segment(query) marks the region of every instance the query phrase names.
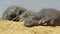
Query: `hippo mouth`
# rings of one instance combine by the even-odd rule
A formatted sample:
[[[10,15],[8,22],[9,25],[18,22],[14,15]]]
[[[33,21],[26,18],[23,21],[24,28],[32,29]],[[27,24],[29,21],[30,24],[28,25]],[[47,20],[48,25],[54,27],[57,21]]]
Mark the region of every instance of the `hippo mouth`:
[[[18,17],[19,19],[19,16],[15,14],[10,14],[12,15],[8,15],[10,16],[6,19],[14,21],[19,21]]]
[[[13,14],[11,16],[10,14],[8,20],[11,20],[17,16]]]

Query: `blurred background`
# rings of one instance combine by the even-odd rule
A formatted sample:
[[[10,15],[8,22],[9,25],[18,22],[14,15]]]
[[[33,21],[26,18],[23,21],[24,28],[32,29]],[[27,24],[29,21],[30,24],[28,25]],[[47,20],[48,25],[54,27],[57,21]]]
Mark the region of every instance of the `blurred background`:
[[[7,7],[12,5],[16,5],[24,7],[28,9],[37,10],[38,11],[42,9],[43,8],[52,8],[60,10],[60,0],[0,0],[0,17],[1,17],[4,11]]]

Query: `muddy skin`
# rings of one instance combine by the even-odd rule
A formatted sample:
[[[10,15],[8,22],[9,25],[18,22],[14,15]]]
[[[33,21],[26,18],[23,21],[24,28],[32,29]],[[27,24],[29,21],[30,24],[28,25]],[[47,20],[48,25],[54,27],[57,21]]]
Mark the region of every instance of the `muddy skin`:
[[[42,10],[38,12],[30,11],[29,10],[22,14],[20,17],[21,20],[19,21],[24,21],[25,22],[24,25],[27,26],[31,27],[32,26],[40,26],[38,25],[47,26],[60,26],[60,11],[56,10],[57,9],[48,8],[46,9],[42,9]],[[28,13],[28,11],[29,11],[29,12]]]
[[[18,18],[16,18],[17,16],[21,15],[23,12],[25,12],[27,9],[23,7],[20,7],[20,6],[10,6],[3,12],[3,15],[2,18],[7,20],[19,21],[19,17]],[[13,18],[16,18],[16,19]],[[14,20],[13,19],[14,19]],[[16,20],[17,19],[17,20]]]
[[[39,17],[42,18],[43,18],[43,21],[42,21],[40,19],[41,22],[40,23],[42,23],[42,24],[39,25],[51,26],[60,26],[60,11],[59,11],[55,9],[49,8],[45,8],[47,9],[43,9],[38,12],[39,13]],[[42,22],[43,22],[44,21],[45,22],[43,24]]]
[[[27,26],[31,27],[32,26],[38,26],[40,24],[38,23],[40,19],[37,11],[28,10],[26,11],[21,15],[19,16],[20,20],[20,22],[24,21],[24,25]]]

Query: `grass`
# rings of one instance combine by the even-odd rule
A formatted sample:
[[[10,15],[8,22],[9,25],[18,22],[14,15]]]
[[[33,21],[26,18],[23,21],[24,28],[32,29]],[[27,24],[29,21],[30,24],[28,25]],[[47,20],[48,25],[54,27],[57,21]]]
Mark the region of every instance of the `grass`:
[[[51,26],[40,26],[28,27],[24,26],[24,23],[22,22],[15,22],[6,20],[0,19],[0,34],[60,34],[60,26],[53,27]]]

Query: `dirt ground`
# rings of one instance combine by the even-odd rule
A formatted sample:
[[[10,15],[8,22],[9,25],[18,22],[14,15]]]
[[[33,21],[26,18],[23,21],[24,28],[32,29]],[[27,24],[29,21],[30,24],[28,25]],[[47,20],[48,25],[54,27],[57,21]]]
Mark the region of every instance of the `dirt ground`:
[[[0,34],[60,34],[60,26],[53,27],[51,26],[37,26],[31,27],[27,27],[23,25],[25,23],[21,22],[16,22],[5,20],[0,19]]]

